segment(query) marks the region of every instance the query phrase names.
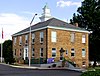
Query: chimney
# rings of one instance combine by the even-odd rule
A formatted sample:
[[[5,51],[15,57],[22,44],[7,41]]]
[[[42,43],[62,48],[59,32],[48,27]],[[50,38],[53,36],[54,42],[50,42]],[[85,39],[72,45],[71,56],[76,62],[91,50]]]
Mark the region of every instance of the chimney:
[[[78,27],[78,23],[73,24],[77,27]]]

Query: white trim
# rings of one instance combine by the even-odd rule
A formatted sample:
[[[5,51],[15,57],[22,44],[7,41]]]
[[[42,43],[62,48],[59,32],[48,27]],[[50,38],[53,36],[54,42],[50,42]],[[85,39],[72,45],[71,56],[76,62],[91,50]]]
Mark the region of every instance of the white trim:
[[[81,30],[68,28],[60,27],[51,26],[48,26],[44,27],[36,29],[31,30],[31,32],[32,32],[45,29],[48,28],[56,29],[63,30],[71,31],[78,32],[91,33],[89,31]],[[25,34],[30,32],[28,31],[27,32],[19,33],[11,36],[15,36]]]
[[[23,55],[24,53],[23,57],[24,55],[24,61],[27,56],[28,58],[28,47],[24,47],[24,51]],[[27,53],[26,54],[26,52],[27,52]]]
[[[75,31],[78,32],[90,33],[91,32],[87,31],[83,30],[85,31],[76,29],[67,28],[59,27],[51,26],[47,26],[47,28],[50,28],[62,30],[74,31],[75,33]]]
[[[56,42],[57,40],[57,35],[56,31],[51,31],[51,42]]]
[[[44,39],[42,42],[41,38],[45,39],[44,38],[44,32],[40,32],[40,43],[43,43]]]
[[[55,47],[55,50],[52,50],[52,53],[55,53],[55,57],[52,56],[52,58],[56,58],[57,54],[57,51]],[[52,49],[53,49],[53,48],[52,47]]]
[[[82,49],[82,57],[86,57],[86,49]]]
[[[32,30],[31,31],[32,32],[45,29],[48,27],[43,27],[41,28],[40,28]],[[11,36],[15,36],[25,34],[30,32],[30,31],[26,31],[28,32],[25,32],[13,35]]]
[[[32,47],[32,57],[36,57],[35,56],[35,49],[33,48]],[[34,49],[34,52],[33,50]],[[33,55],[34,53],[34,56]]]
[[[42,54],[43,52],[44,49],[43,48],[40,48],[40,53],[40,57],[43,58],[43,56],[41,56],[41,52]],[[41,49],[43,49],[42,51]]]

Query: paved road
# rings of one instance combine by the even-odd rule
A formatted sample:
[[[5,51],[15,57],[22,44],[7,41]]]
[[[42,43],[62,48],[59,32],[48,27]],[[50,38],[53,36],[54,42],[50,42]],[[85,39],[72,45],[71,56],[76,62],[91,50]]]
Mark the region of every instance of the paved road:
[[[81,73],[73,71],[65,70],[47,70],[43,69],[45,70],[41,69],[43,70],[35,69],[27,69],[15,68],[5,65],[0,64],[0,76],[80,76]]]

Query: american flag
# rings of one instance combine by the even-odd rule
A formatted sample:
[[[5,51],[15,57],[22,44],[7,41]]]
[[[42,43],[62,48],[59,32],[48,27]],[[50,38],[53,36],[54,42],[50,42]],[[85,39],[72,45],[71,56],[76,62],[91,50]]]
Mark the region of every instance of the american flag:
[[[2,30],[2,40],[4,37],[3,32],[4,34],[3,29],[3,27]]]

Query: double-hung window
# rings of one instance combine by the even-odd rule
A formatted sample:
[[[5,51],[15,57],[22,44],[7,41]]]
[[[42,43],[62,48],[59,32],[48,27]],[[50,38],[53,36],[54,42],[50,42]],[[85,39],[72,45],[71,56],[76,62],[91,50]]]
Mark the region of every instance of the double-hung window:
[[[75,55],[75,51],[73,47],[71,50],[71,56],[74,57]]]
[[[52,42],[56,42],[56,33],[57,32],[53,31],[51,33],[51,40]]]
[[[36,56],[35,55],[35,49],[33,47],[32,52],[32,57]]]
[[[16,36],[14,39],[14,46],[16,43]]]
[[[35,40],[35,34],[33,32],[32,37],[32,44],[34,44]]]
[[[25,43],[28,43],[28,35],[25,35]]]
[[[40,57],[43,57],[43,48],[40,48]]]
[[[86,50],[84,49],[82,49],[82,57],[85,57],[86,55]]]
[[[55,58],[56,56],[56,48],[52,48],[52,58]]]
[[[86,35],[82,35],[82,43],[86,43]]]
[[[75,33],[71,33],[71,42],[73,43],[75,40]]]
[[[40,43],[43,43],[43,39],[44,37],[43,32],[40,32]]]
[[[20,36],[19,39],[19,45],[23,44],[22,43],[22,36]]]

